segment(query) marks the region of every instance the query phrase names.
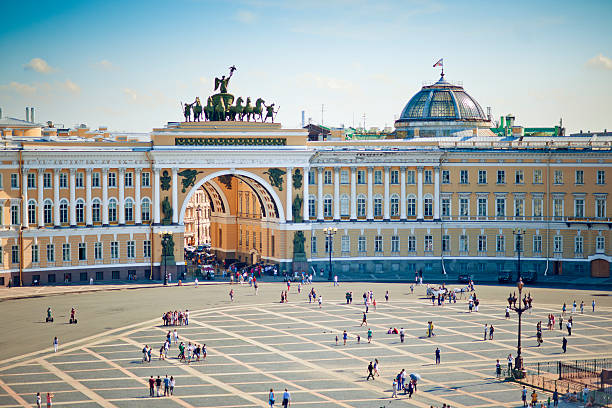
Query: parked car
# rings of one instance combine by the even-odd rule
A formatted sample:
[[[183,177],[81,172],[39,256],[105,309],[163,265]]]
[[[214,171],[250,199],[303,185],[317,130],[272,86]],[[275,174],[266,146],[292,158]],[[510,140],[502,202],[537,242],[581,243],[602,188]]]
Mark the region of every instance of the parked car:
[[[472,274],[462,273],[464,274],[459,274],[458,278],[458,282],[461,283],[471,283],[469,282],[473,281],[473,276]]]
[[[521,278],[524,283],[532,283],[537,281],[537,272],[533,271],[527,271],[521,273]]]
[[[509,283],[513,281],[513,275],[511,271],[500,271],[498,274],[498,282],[501,283]]]

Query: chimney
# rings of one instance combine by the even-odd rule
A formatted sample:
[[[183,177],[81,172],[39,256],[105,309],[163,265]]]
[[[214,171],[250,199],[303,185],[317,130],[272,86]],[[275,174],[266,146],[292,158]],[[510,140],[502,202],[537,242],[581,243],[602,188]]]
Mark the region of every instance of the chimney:
[[[301,127],[304,128],[305,124],[305,112],[306,111],[302,110],[301,115]]]
[[[0,107],[0,120],[2,117],[2,110]]]
[[[34,123],[34,107],[29,108],[31,109],[31,113],[30,118],[32,123]]]
[[[26,107],[26,122],[29,122],[30,121],[29,116],[29,109],[30,108]]]

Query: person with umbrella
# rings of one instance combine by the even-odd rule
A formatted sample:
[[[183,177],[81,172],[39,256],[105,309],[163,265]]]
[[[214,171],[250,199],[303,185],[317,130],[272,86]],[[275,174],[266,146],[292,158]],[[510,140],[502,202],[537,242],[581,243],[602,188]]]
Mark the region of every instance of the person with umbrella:
[[[416,393],[417,389],[417,381],[422,378],[421,377],[419,374],[415,373],[411,373],[409,376],[411,380],[410,383],[411,383],[413,388],[413,392]]]

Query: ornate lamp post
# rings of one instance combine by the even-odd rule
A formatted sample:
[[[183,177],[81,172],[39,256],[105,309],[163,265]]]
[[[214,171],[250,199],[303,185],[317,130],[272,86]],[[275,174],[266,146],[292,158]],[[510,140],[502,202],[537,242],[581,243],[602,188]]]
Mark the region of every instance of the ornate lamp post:
[[[525,232],[522,228],[517,228],[513,230],[513,234],[516,238],[515,239],[515,252],[516,250],[518,256],[517,265],[517,282],[521,282],[521,263],[520,265],[521,257],[523,236]]]
[[[172,239],[172,232],[168,231],[163,230],[165,231],[160,231],[160,235],[162,248],[162,255],[164,259],[164,286],[167,286],[168,282],[167,265],[167,255],[168,250],[167,249]]]
[[[328,248],[329,256],[328,280],[330,281],[333,279],[332,268],[332,261],[333,241],[333,237],[337,232],[338,229],[334,227],[335,228],[329,227],[327,227],[323,229],[323,231],[326,236]]]
[[[521,316],[528,308],[527,304],[522,302],[522,293],[523,283],[521,279],[517,285],[519,293],[518,299],[519,307],[516,307],[516,303],[512,308],[518,315],[518,335],[517,354],[515,360],[515,371],[519,373],[522,376],[524,376],[524,372],[523,361],[521,353]]]

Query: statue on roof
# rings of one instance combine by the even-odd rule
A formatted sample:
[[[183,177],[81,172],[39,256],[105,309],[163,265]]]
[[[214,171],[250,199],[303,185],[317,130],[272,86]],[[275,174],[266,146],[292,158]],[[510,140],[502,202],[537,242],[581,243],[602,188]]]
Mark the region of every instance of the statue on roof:
[[[236,69],[237,68],[233,65],[229,68],[230,72],[227,78],[224,75],[220,78],[215,78],[215,86],[214,90],[216,91],[218,88],[220,93],[227,93],[227,89],[229,81],[233,73]]]

